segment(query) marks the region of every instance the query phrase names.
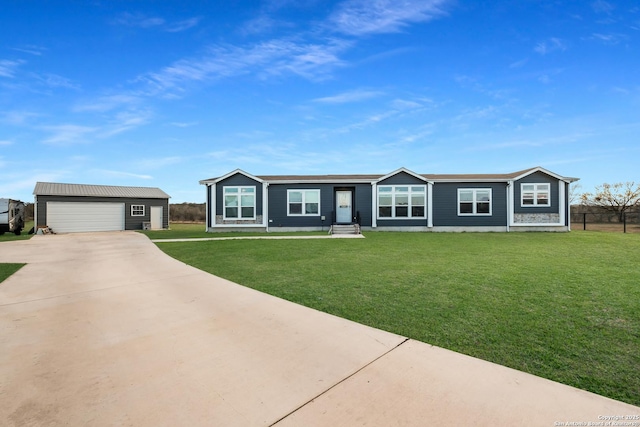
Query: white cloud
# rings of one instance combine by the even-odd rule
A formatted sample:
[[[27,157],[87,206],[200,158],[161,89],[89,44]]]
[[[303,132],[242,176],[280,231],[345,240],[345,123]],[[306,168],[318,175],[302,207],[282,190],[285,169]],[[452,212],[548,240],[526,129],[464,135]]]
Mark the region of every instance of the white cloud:
[[[535,46],[534,51],[539,54],[544,55],[557,51],[566,51],[567,47],[565,42],[558,38],[552,37],[545,41],[539,43]]]
[[[13,141],[7,140],[0,140],[0,146],[8,146],[13,144]]]
[[[188,29],[198,25],[201,19],[200,17],[196,17],[188,19],[169,24],[166,27],[166,31],[171,32],[180,32]]]
[[[148,123],[152,116],[151,112],[145,111],[123,111],[115,114],[115,116],[100,134],[100,137],[105,138],[121,133]]]
[[[170,125],[175,126],[181,128],[185,128],[195,126],[199,124],[199,122],[171,122]]]
[[[90,102],[88,101],[73,107],[73,111],[78,112],[90,111],[103,112],[112,110],[122,106],[129,106],[138,104],[142,101],[139,97],[124,93],[122,94],[110,95],[101,97],[94,101]]]
[[[21,60],[0,60],[0,77],[4,77],[13,78],[18,67],[25,62]]]
[[[117,177],[130,177],[138,179],[150,180],[154,177],[149,175],[143,174],[139,174],[121,171],[119,171],[98,169],[93,171],[94,172],[106,175]]]
[[[378,91],[358,90],[353,90],[336,95],[327,97],[317,98],[313,100],[314,102],[332,104],[341,104],[346,103],[357,102],[377,97],[384,93]]]
[[[118,25],[128,26],[130,27],[149,28],[163,25],[166,21],[162,18],[156,17],[149,17],[139,13],[135,13],[124,12],[117,18],[113,22]]]
[[[323,44],[301,43],[292,40],[276,39],[248,47],[224,46],[216,46],[210,49],[209,53],[200,58],[180,60],[158,72],[142,75],[136,80],[148,83],[152,90],[149,94],[162,93],[172,90],[182,91],[186,85],[196,82],[205,82],[244,74],[253,73],[261,78],[291,74],[298,75],[311,80],[321,79],[336,67],[343,64],[337,55],[347,47],[349,43],[334,39]]]
[[[43,143],[51,145],[68,145],[88,142],[88,136],[95,133],[99,128],[69,124],[63,124],[65,125],[47,126],[43,127],[44,130],[50,132],[52,135],[44,140]]]
[[[34,45],[23,45],[25,46],[14,47],[10,49],[21,52],[30,54],[36,56],[41,56],[43,52],[47,49],[45,48],[40,46]]]
[[[450,2],[445,0],[347,0],[332,15],[329,20],[329,24],[337,31],[345,34],[358,36],[369,34],[398,32],[410,24],[429,21],[445,15],[444,7]]]

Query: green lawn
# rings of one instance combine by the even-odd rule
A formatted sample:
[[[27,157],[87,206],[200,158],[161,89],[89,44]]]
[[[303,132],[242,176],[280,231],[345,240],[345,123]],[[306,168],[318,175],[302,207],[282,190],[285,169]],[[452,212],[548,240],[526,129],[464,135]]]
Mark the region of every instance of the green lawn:
[[[0,263],[0,284],[6,279],[10,276],[16,272],[22,267],[26,264],[12,263]]]
[[[264,236],[295,235],[327,235],[328,231],[322,232],[293,233],[263,232],[223,232],[209,233],[205,231],[205,225],[201,223],[170,223],[170,230],[162,230],[140,231],[151,239],[171,239],[194,238],[206,238],[229,237]]]
[[[25,240],[29,239],[34,235],[29,235],[28,232],[34,225],[33,219],[32,221],[27,221],[24,228],[21,233],[21,235],[17,236],[11,232],[6,232],[0,236],[0,243],[7,241],[21,240]]]
[[[636,405],[640,405],[640,296],[640,237],[635,235],[581,231],[568,233],[367,233],[365,239],[277,240],[240,240],[157,244],[168,254],[196,267],[252,288],[368,325],[551,379]]]

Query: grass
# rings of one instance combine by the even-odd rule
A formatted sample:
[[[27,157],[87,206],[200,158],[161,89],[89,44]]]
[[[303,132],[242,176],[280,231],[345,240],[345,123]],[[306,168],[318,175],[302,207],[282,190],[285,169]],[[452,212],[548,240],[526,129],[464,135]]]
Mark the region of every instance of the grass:
[[[17,236],[12,232],[6,232],[2,235],[0,235],[0,243],[7,241],[24,240],[30,239],[33,236],[28,234],[28,232],[34,225],[34,221],[26,221],[24,228],[21,233],[21,235]]]
[[[140,231],[151,239],[172,239],[195,238],[237,237],[254,236],[271,236],[294,235],[326,235],[328,231],[322,232],[313,232],[299,233],[291,232],[287,233],[269,232],[223,232],[209,233],[205,231],[205,225],[201,223],[170,223],[170,230],[162,230]]]
[[[640,406],[640,266],[637,262],[640,240],[637,235],[630,235],[581,231],[570,233],[366,233],[366,239],[278,240],[244,240],[174,243],[158,243],[159,247],[170,255],[196,267],[249,287],[358,322],[517,369]]]
[[[12,263],[0,263],[0,284],[26,264]]]

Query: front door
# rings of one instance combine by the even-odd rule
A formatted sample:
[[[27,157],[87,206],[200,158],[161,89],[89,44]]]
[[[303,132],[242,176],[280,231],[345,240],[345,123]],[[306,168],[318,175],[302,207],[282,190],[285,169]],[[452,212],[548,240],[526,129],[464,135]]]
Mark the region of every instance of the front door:
[[[351,223],[353,215],[352,214],[352,191],[344,190],[336,191],[336,223]]]
[[[163,206],[151,206],[150,213],[151,230],[163,229]]]

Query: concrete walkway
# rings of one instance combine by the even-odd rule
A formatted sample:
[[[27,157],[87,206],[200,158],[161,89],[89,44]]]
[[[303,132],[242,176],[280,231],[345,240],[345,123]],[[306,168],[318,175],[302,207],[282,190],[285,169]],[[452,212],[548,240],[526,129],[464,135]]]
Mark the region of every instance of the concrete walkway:
[[[464,426],[546,426],[606,422],[605,416],[640,415],[640,408],[318,312],[238,285],[192,268],[165,255],[142,234],[124,232],[34,236],[31,240],[0,243],[0,262],[25,262],[30,263],[0,285],[0,425],[15,426],[405,426],[441,425]]]

